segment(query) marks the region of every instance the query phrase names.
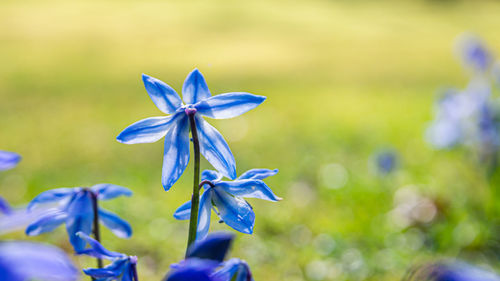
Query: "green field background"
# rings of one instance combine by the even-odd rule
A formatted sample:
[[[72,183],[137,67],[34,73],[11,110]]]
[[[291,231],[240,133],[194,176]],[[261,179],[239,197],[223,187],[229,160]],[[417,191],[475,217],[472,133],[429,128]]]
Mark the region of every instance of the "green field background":
[[[160,280],[171,264],[182,259],[187,237],[187,223],[174,220],[172,214],[179,205],[190,198],[193,168],[191,163],[179,182],[167,193],[161,186],[162,143],[127,145],[119,143],[114,139],[122,129],[139,119],[161,115],[145,92],[140,75],[145,73],[164,81],[180,92],[185,76],[196,66],[204,75],[212,94],[241,91],[268,96],[266,102],[248,114],[229,120],[209,120],[226,138],[236,159],[238,174],[252,168],[278,168],[281,172],[265,181],[283,201],[276,203],[249,199],[256,213],[255,233],[251,235],[238,234],[231,256],[245,259],[250,265],[257,280],[399,280],[407,268],[416,263],[447,257],[458,257],[473,263],[496,268],[500,251],[497,204],[494,180],[488,181],[482,168],[466,150],[435,151],[425,143],[424,131],[433,114],[432,107],[438,90],[446,85],[465,86],[469,77],[452,51],[457,36],[467,31],[480,35],[495,51],[500,52],[500,1],[269,1],[264,0],[242,1],[37,1],[1,0],[0,5],[0,149],[19,152],[24,158],[19,167],[0,174],[0,194],[20,208],[39,192],[58,187],[89,186],[103,181],[125,186],[134,191],[134,196],[101,204],[133,224],[134,234],[130,240],[117,239],[106,229],[103,233],[103,242],[109,249],[139,256],[140,280]],[[401,190],[421,194],[433,202],[437,213],[432,221],[415,225],[401,225],[391,219]],[[373,152],[385,147],[394,147],[401,155],[401,168],[388,177],[377,176],[371,164]],[[71,251],[64,229],[60,228],[52,233],[28,239],[20,232],[3,237],[50,242]],[[80,266],[94,266],[94,261],[86,257],[73,257]],[[211,230],[231,230],[213,217]],[[202,168],[210,168],[209,164],[203,159]]]

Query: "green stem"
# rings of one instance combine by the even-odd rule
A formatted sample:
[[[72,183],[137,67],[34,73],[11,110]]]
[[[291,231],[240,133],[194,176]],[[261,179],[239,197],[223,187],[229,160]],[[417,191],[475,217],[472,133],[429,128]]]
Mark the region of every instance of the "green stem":
[[[200,149],[198,135],[196,127],[195,116],[195,112],[189,112],[188,115],[189,119],[192,138],[194,151],[194,174],[193,191],[191,201],[191,209],[190,218],[188,239],[188,243],[187,248],[196,240],[196,236],[198,220],[199,198],[200,167]]]
[[[100,235],[99,222],[98,205],[98,201],[97,194],[90,190],[89,192],[90,192],[92,200],[92,204],[94,216],[93,221],[93,232],[95,239],[96,240],[100,243],[101,242]],[[103,263],[102,259],[98,258],[97,257],[97,262],[98,268],[103,268]]]

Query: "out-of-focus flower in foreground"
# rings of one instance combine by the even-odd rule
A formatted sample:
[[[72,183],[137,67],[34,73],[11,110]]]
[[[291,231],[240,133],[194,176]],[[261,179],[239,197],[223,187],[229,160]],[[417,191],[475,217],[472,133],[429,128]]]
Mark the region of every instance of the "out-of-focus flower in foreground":
[[[77,280],[79,275],[77,270],[73,265],[65,253],[59,249],[54,247],[37,243],[21,242],[0,242],[0,279],[7,281],[26,281],[30,280],[53,281],[70,281]]]
[[[182,174],[186,168],[190,158],[189,145],[189,115],[195,115],[195,121],[200,143],[200,151],[209,162],[223,175],[232,179],[236,178],[235,160],[223,136],[213,127],[204,120],[202,116],[218,119],[225,119],[235,117],[255,108],[267,98],[243,92],[233,92],[212,96],[204,78],[196,68],[187,76],[182,89],[183,101],[175,90],[165,83],[157,79],[144,74],[142,78],[147,92],[155,104],[162,112],[171,115],[163,117],[153,117],[141,120],[129,126],[117,136],[117,141],[128,144],[156,142],[165,136],[164,154],[162,174],[162,184],[165,190],[169,190]]]
[[[246,172],[233,181],[222,181],[222,175],[214,171],[208,170],[203,171],[202,176],[202,181],[205,192],[201,195],[198,220],[197,239],[203,239],[207,234],[209,230],[212,206],[216,208],[216,212],[222,221],[234,229],[243,233],[252,234],[255,220],[255,214],[250,204],[242,198],[256,198],[271,201],[278,201],[282,199],[277,197],[267,185],[262,181],[263,179],[276,174],[279,170],[259,169],[253,169]],[[174,214],[175,218],[181,220],[190,219],[191,202],[189,201],[179,207]]]
[[[76,235],[80,231],[88,235],[92,232],[94,216],[93,204],[93,200],[109,200],[121,196],[131,196],[132,192],[128,188],[110,184],[98,184],[90,188],[60,188],[47,191],[40,194],[32,200],[28,206],[28,210],[32,210],[40,205],[51,204],[57,204],[57,206],[45,214],[41,216],[27,227],[26,234],[31,236],[38,235],[53,230],[65,222],[70,241],[76,251],[83,250],[86,242]],[[100,222],[109,229],[117,236],[121,238],[129,238],[132,234],[132,229],[128,223],[115,214],[98,207],[98,213]]]

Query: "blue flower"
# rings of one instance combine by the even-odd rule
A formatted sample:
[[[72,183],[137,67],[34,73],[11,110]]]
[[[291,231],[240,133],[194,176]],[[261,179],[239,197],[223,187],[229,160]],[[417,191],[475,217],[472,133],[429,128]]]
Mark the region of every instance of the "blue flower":
[[[77,251],[77,254],[81,255],[82,254],[101,259],[106,259],[112,261],[109,265],[103,268],[89,268],[83,270],[86,275],[93,277],[97,281],[110,281],[114,280],[123,281],[138,281],[136,277],[137,273],[136,268],[137,260],[137,256],[128,256],[124,254],[110,251],[105,248],[97,241],[82,232],[78,232],[77,235],[87,243],[89,244],[90,248]]]
[[[40,194],[31,201],[28,206],[28,210],[32,210],[39,205],[48,203],[57,204],[57,207],[41,216],[27,227],[26,234],[32,236],[51,231],[60,225],[65,223],[70,242],[76,251],[82,250],[86,242],[75,234],[80,231],[86,234],[91,234],[94,216],[92,196],[96,196],[98,200],[109,200],[121,196],[131,196],[132,192],[128,189],[120,186],[109,184],[98,184],[90,188],[60,188],[44,192]],[[109,229],[117,236],[123,238],[129,238],[132,234],[132,230],[129,224],[115,214],[114,214],[99,207],[98,212],[100,222]]]
[[[267,185],[261,180],[276,174],[279,170],[257,169],[253,169],[246,172],[233,181],[222,181],[222,175],[214,171],[206,170],[202,172],[202,183],[205,182],[203,186],[205,190],[201,197],[198,219],[197,239],[203,239],[207,234],[210,226],[211,210],[213,205],[217,209],[217,213],[222,221],[234,229],[243,233],[249,234],[253,233],[255,214],[252,208],[248,202],[241,198],[255,198],[273,201],[278,201],[282,199],[277,197]],[[174,214],[175,218],[181,220],[189,219],[190,216],[191,202],[189,201],[179,207]]]
[[[388,174],[392,172],[397,167],[398,163],[398,155],[396,151],[392,149],[387,149],[377,153],[375,156],[375,161],[377,169],[378,172],[382,174]]]
[[[221,267],[214,272],[213,277],[225,281],[252,281],[254,280],[248,264],[244,261],[237,258],[233,258],[223,263]]]
[[[218,233],[214,233],[201,240],[198,240],[190,246],[187,252],[186,259],[177,264],[171,265],[171,270],[164,279],[166,281],[189,281],[193,280],[204,281],[231,281],[223,279],[219,276],[214,276],[216,267],[219,267],[227,254],[234,238],[234,235],[222,232]]]
[[[460,38],[459,43],[459,51],[463,61],[464,61],[465,65],[471,68],[476,71],[483,72],[487,71],[493,62],[493,56],[482,41],[474,35],[466,34]]]
[[[153,117],[141,120],[131,125],[119,134],[117,138],[119,142],[129,144],[154,142],[165,137],[165,145],[162,174],[162,184],[165,190],[169,190],[182,174],[187,166],[190,157],[189,148],[189,119],[188,114],[195,114],[196,126],[200,143],[200,151],[213,167],[225,176],[234,180],[236,176],[235,160],[226,142],[220,133],[203,119],[202,116],[218,119],[231,118],[242,114],[260,105],[267,98],[242,92],[225,93],[215,96],[211,95],[204,78],[196,68],[187,76],[182,89],[184,104],[175,90],[165,83],[152,77],[143,74],[142,78],[147,92],[155,104],[162,112],[170,115],[162,117]]]
[[[188,258],[192,258],[207,259],[222,262],[227,254],[229,250],[234,239],[234,235],[229,233],[221,232],[217,232],[219,233],[214,233],[208,236],[204,239],[195,241],[188,249],[186,257]]]
[[[78,279],[78,272],[64,252],[57,248],[50,246],[37,243],[23,242],[4,242],[0,244],[0,280],[17,281],[37,280],[46,281],[72,281]]]
[[[4,151],[0,151],[0,171],[11,169],[17,165],[21,159],[21,157],[18,153]]]
[[[188,259],[176,265],[172,269],[165,278],[164,281],[194,281],[192,280],[201,281],[225,281],[212,276],[213,272],[220,263],[209,260],[200,259],[192,258],[193,259]]]

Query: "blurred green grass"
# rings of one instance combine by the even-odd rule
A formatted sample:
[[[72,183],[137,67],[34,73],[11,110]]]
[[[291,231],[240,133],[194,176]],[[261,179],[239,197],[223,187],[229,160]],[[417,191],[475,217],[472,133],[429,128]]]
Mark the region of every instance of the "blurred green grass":
[[[252,201],[257,216],[254,236],[239,235],[232,255],[247,260],[259,280],[399,280],[406,268],[416,262],[443,256],[457,256],[496,267],[495,214],[492,190],[483,173],[465,152],[435,152],[424,143],[423,133],[431,115],[436,90],[445,85],[463,86],[468,78],[451,52],[455,37],[465,31],[477,32],[497,51],[500,3],[492,1],[169,1],[24,1],[5,0],[0,3],[0,149],[20,152],[24,158],[20,166],[0,176],[0,194],[16,205],[22,205],[40,192],[54,187],[87,186],[104,181],[130,187],[135,196],[102,204],[131,222],[135,233],[130,241],[116,239],[106,230],[103,239],[110,248],[139,256],[141,278],[158,281],[170,264],[182,258],[187,234],[187,223],[172,220],[173,211],[189,197],[192,169],[191,165],[174,189],[165,194],[161,186],[162,143],[128,146],[115,142],[115,136],[126,126],[142,118],[161,114],[153,105],[142,86],[140,76],[143,72],[163,80],[179,91],[186,74],[196,66],[204,74],[213,94],[231,91],[245,91],[268,96],[268,100],[255,110],[232,120],[211,121],[227,139],[237,161],[238,174],[255,167],[280,168],[280,173],[267,181],[273,190],[286,200],[278,203]],[[400,187],[409,187],[435,200],[439,214],[433,222],[415,227],[399,227],[391,222],[389,214],[394,208],[394,195]],[[393,146],[402,154],[402,168],[390,178],[378,178],[368,166],[372,153],[383,146]],[[48,241],[69,249],[63,229],[41,236],[33,240]],[[340,189],[330,189],[325,179],[338,180],[339,176],[345,183]],[[460,232],[473,237],[462,244]],[[82,265],[94,264],[86,258],[77,258]],[[214,229],[229,229],[214,222]]]

